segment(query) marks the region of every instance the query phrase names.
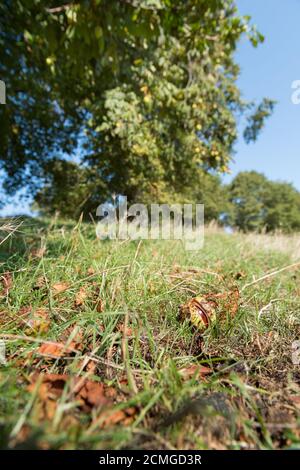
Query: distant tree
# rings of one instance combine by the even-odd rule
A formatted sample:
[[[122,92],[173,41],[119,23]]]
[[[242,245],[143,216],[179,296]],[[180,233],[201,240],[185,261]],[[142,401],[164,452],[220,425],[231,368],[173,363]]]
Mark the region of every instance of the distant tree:
[[[222,184],[220,176],[213,174],[204,174],[199,176],[199,182],[198,187],[195,191],[195,195],[193,201],[204,204],[205,208],[205,223],[212,221],[216,221],[221,225],[227,223],[228,217],[232,210],[228,195],[228,190],[226,186]]]
[[[253,171],[249,172],[242,172],[237,175],[229,186],[229,200],[232,204],[233,210],[231,217],[231,223],[242,231],[260,230],[264,228],[266,208],[265,203],[268,190],[268,180],[264,175]]]
[[[232,205],[232,211],[229,223],[245,232],[250,231],[259,231],[264,230],[268,231],[281,230],[287,232],[300,230],[300,194],[290,183],[269,181],[263,174],[252,171],[239,173],[228,187],[229,196],[229,200]]]
[[[300,231],[300,194],[291,184],[283,182],[273,182],[269,181],[269,190],[266,196],[265,205],[267,209],[265,215],[265,226],[267,231],[281,230],[285,232]]]

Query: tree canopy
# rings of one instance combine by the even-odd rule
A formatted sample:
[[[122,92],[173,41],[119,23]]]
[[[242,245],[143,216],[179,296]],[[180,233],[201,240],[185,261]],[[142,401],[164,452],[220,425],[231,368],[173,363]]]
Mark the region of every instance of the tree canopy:
[[[193,200],[208,172],[227,172],[237,135],[237,118],[244,113],[249,117],[245,133],[246,141],[255,140],[265,120],[273,110],[274,102],[268,99],[257,105],[243,101],[236,83],[239,72],[234,56],[238,41],[244,33],[256,47],[264,38],[250,23],[250,17],[239,15],[234,0],[126,0],[122,1],[90,0],[69,2],[30,0],[3,0],[0,6],[0,43],[2,50],[0,78],[5,81],[7,89],[7,106],[0,106],[0,162],[5,175],[5,189],[12,194],[23,185],[41,201],[51,203],[55,193],[55,208],[62,201],[73,192],[74,208],[110,198],[112,193],[126,194],[130,202],[175,202]],[[73,187],[79,183],[78,191]]]

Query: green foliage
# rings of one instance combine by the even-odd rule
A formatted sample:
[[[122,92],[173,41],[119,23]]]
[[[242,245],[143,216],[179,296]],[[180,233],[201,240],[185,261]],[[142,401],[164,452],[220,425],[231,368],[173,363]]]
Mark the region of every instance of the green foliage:
[[[265,224],[267,231],[272,231],[276,229],[279,229],[285,232],[300,231],[300,194],[290,183],[273,182],[269,181],[269,191],[266,198],[265,204],[267,209],[265,217]]]
[[[252,141],[256,141],[259,134],[264,125],[265,120],[271,115],[274,109],[276,102],[272,100],[265,98],[262,102],[257,108],[252,115],[248,117],[248,124],[244,131],[244,138],[247,143]]]
[[[228,195],[228,188],[222,184],[221,179],[218,175],[204,174],[199,177],[199,183],[197,189],[195,192],[195,199],[197,203],[203,203],[205,207],[205,223],[209,223],[211,221],[217,221],[221,225],[228,220],[228,215],[231,211],[231,206]]]
[[[78,218],[83,211],[87,217],[90,218],[90,213],[94,214],[95,210],[101,201],[99,195],[104,195],[105,187],[100,180],[89,168],[81,167],[76,163],[58,159],[53,159],[46,162],[49,166],[49,170],[43,186],[36,194],[35,199],[34,208],[39,210],[42,214],[51,215],[56,213],[65,218]]]
[[[254,171],[239,173],[229,187],[229,198],[233,209],[228,221],[230,223],[243,231],[259,231],[264,230],[268,231],[281,230],[285,232],[297,231],[300,230],[300,193],[289,183],[269,181],[265,176]]]
[[[249,172],[241,172],[236,176],[229,187],[230,201],[233,205],[233,220],[230,220],[232,224],[241,230],[245,231],[258,230],[264,228],[264,213],[265,209],[264,205],[268,184],[268,182],[265,176],[254,171]]]
[[[242,34],[246,34],[255,46],[264,39],[249,23],[250,18],[239,16],[234,0],[180,0],[173,2],[166,0],[128,0],[121,2],[93,0],[60,4],[35,0],[8,0],[0,4],[0,43],[4,52],[0,66],[0,76],[7,84],[7,106],[0,107],[1,139],[0,161],[7,176],[6,189],[12,192],[21,186],[30,184],[30,190],[33,195],[43,179],[57,181],[57,167],[50,164],[59,157],[71,156],[79,145],[82,157],[74,183],[84,174],[89,187],[96,182],[93,197],[105,199],[112,192],[126,194],[130,201],[150,202],[182,201],[195,196],[199,183],[199,176],[208,170],[227,171],[236,137],[236,114],[249,110],[249,104],[242,101],[236,83],[239,69],[233,58],[236,46]],[[256,135],[268,113],[263,103],[258,112],[260,117],[253,121]],[[56,202],[61,191],[63,202],[67,192],[56,184]],[[101,194],[96,194],[101,186]]]

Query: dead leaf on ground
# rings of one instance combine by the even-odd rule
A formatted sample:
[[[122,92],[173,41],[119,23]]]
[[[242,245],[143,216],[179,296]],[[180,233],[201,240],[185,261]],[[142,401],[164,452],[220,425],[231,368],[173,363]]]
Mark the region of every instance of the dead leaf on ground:
[[[133,407],[129,407],[121,410],[105,410],[101,413],[97,419],[97,423],[98,423],[100,428],[105,428],[113,426],[117,424],[125,426],[131,425],[137,412],[137,408]]]
[[[194,377],[201,380],[205,379],[206,376],[211,374],[214,371],[209,367],[198,365],[195,364],[181,369],[179,369],[179,373],[182,377],[184,380],[188,380]]]
[[[106,406],[113,406],[113,401],[106,394],[106,389],[103,383],[86,379],[81,377],[73,377],[66,374],[47,374],[35,373],[30,378],[30,382],[28,389],[32,394],[38,386],[38,396],[42,402],[47,403],[47,416],[49,411],[56,406],[49,407],[49,402],[56,404],[57,400],[61,397],[65,386],[68,385],[71,399],[78,401],[78,406],[85,412],[89,412],[94,408],[100,408]]]
[[[44,246],[40,246],[42,247],[32,249],[30,252],[30,256],[36,258],[42,258],[46,252],[46,247]]]
[[[300,409],[300,396],[298,395],[293,395],[289,397],[290,401],[292,402],[295,407]]]
[[[102,383],[89,380],[84,380],[75,394],[77,398],[81,401],[81,405],[84,411],[88,411],[92,408],[106,405],[111,403],[110,399],[105,396],[105,391],[104,386]],[[77,383],[79,384],[79,380]]]
[[[104,310],[104,304],[102,300],[100,298],[98,301],[97,299],[96,306],[96,310],[98,313],[102,313]]]
[[[56,295],[57,294],[64,292],[69,288],[69,284],[65,282],[59,282],[52,285],[52,289]]]
[[[77,293],[75,297],[75,299],[74,303],[75,307],[79,307],[83,305],[84,305],[85,301],[87,297],[87,293],[85,288],[83,287],[81,287],[79,291]]]
[[[54,343],[43,343],[38,349],[38,354],[47,357],[56,359],[71,355],[77,352],[72,346],[71,342],[69,346],[64,345],[66,344],[52,342]]]
[[[133,332],[133,329],[132,328],[127,326],[126,328],[124,323],[120,323],[122,324],[119,324],[117,328],[118,330],[119,331],[126,336],[132,336]]]
[[[45,276],[39,276],[32,288],[34,290],[39,290],[45,288],[47,285],[47,278],[46,280]]]
[[[222,293],[209,293],[204,296],[208,301],[215,301],[221,309],[223,313],[229,313],[233,317],[235,316],[238,310],[239,306],[240,293],[238,287],[234,287],[234,288],[226,292]]]
[[[79,351],[82,351],[84,347],[83,338],[84,340],[84,334],[82,329],[76,325],[71,325],[66,329],[64,331],[60,337],[60,341],[66,344],[71,348],[75,349]]]
[[[35,311],[32,314],[29,318],[22,318],[22,321],[26,328],[25,331],[26,334],[40,333],[40,334],[44,333],[48,331],[51,323],[49,315],[49,311],[44,308],[40,308]],[[26,313],[30,314],[30,310]]]
[[[4,272],[0,278],[0,281],[2,285],[3,289],[2,288],[1,296],[7,296],[9,292],[13,285],[13,281],[12,274],[8,272]]]

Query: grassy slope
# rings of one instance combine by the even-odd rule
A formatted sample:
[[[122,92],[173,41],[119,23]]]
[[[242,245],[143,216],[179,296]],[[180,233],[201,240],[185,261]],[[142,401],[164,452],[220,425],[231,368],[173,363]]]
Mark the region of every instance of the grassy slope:
[[[223,318],[200,338],[187,321],[183,323],[178,320],[178,306],[196,293],[227,292],[234,286],[242,287],[254,279],[291,263],[291,255],[284,250],[273,252],[242,235],[227,235],[216,232],[206,233],[205,248],[196,253],[185,251],[180,242],[98,242],[92,227],[30,222],[23,224],[22,233],[1,244],[2,272],[11,272],[12,278],[6,290],[4,278],[0,304],[1,335],[14,335],[6,338],[7,365],[0,366],[0,427],[2,445],[50,448],[148,448],[173,449],[234,448],[273,448],[298,446],[300,442],[299,425],[299,411],[300,369],[291,362],[291,343],[300,337],[300,323],[299,270],[289,270],[244,289],[241,294],[239,311],[233,319]],[[127,420],[102,419],[105,408],[83,408],[67,386],[57,399],[38,392],[38,384],[29,391],[28,386],[34,372],[69,374],[103,382],[114,403],[113,411],[125,409],[135,410]],[[39,354],[38,349],[47,339],[68,345],[77,334],[81,335],[79,351],[56,359]],[[204,379],[196,372],[192,377],[183,377],[179,370],[195,364],[210,367],[213,372]],[[59,283],[67,283],[68,289],[60,293],[53,288]],[[35,322],[34,317],[43,311],[44,321]],[[78,292],[84,293],[85,299],[78,305]],[[46,246],[45,254],[37,250],[41,246]]]

